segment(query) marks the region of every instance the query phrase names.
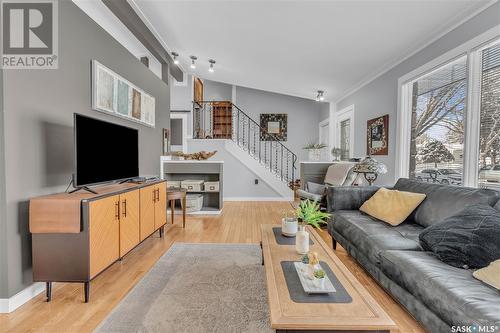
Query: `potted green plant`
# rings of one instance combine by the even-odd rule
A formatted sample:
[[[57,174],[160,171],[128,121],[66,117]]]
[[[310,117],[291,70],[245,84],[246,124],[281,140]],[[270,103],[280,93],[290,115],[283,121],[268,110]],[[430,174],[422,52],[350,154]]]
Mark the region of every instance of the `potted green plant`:
[[[309,250],[309,233],[305,229],[305,224],[310,224],[315,227],[318,228],[327,223],[326,221],[330,216],[330,214],[323,212],[321,212],[319,204],[313,201],[305,200],[300,203],[295,212],[296,217],[300,223],[299,230],[296,234],[296,251],[300,254],[306,254]]]
[[[326,148],[327,146],[326,144],[320,143],[310,143],[305,146],[302,148],[308,151],[309,156],[309,160],[314,161],[319,161],[321,158],[321,153],[322,149]]]
[[[325,272],[323,269],[318,269],[314,271],[314,283],[318,288],[323,289],[324,289],[326,273]]]
[[[297,208],[295,214],[299,220],[306,224],[309,224],[319,229],[322,225],[326,225],[329,218],[331,214],[321,211],[319,203],[309,200],[303,200]]]

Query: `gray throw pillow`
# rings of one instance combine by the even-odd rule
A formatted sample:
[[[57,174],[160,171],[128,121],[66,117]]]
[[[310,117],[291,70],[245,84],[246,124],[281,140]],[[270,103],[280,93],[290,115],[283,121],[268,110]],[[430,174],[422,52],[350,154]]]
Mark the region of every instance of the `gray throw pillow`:
[[[428,227],[419,235],[420,243],[425,250],[434,252],[440,260],[455,267],[464,268],[480,268],[485,267],[490,263],[500,258],[500,212],[491,206],[478,204],[479,205],[472,205],[438,223]]]

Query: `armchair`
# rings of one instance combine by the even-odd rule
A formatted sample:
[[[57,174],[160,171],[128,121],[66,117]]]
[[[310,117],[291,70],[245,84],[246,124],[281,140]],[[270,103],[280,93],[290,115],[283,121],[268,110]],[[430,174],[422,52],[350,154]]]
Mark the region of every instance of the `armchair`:
[[[328,186],[349,186],[353,183],[357,176],[357,175],[353,170],[353,168],[356,163],[350,162],[343,162],[339,163],[336,163],[329,166],[325,178],[324,183],[320,184],[312,182],[307,182],[304,188],[297,191],[298,196],[303,200],[310,200],[318,202],[323,206],[326,206],[326,190]]]

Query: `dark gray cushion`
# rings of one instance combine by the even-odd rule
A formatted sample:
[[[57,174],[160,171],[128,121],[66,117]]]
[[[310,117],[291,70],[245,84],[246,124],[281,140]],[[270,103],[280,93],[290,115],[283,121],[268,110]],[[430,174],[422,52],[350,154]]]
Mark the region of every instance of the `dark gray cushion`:
[[[360,208],[362,204],[372,196],[378,191],[379,187],[375,186],[351,186],[341,187],[327,186],[327,197],[328,211],[331,212],[338,210],[356,210]]]
[[[346,238],[374,263],[380,262],[380,252],[387,250],[422,250],[417,236],[425,229],[419,225],[412,223],[403,223],[395,227],[357,211],[338,211],[333,214],[333,217],[329,223],[328,227],[336,231]]]
[[[386,275],[417,298],[450,325],[471,325],[475,323],[479,325],[500,325],[500,294],[496,289],[492,288],[473,278],[471,271],[453,267],[442,262],[431,252],[417,251],[386,251],[381,254],[381,269]]]
[[[485,267],[490,263],[500,258],[500,212],[494,208],[486,205],[472,205],[449,217],[443,221],[427,228],[420,234],[419,238],[422,246],[425,250],[434,252],[439,259],[444,262],[455,267],[464,268],[480,268]]]
[[[492,206],[497,202],[500,197],[500,192],[487,189],[479,189],[455,186],[443,185],[422,182],[401,178],[393,188],[399,190],[426,194],[426,198],[413,213],[409,216],[408,220],[413,221],[425,227],[442,221],[467,206],[475,204],[484,204]]]

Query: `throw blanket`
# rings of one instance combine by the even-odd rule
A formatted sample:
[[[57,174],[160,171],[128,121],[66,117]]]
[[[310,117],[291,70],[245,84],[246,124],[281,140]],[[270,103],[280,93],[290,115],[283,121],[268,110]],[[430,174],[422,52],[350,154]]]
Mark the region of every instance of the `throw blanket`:
[[[327,171],[325,178],[325,184],[336,186],[342,186],[347,178],[349,172],[354,165],[354,163],[346,162],[342,162],[340,163],[336,163],[330,166]]]

